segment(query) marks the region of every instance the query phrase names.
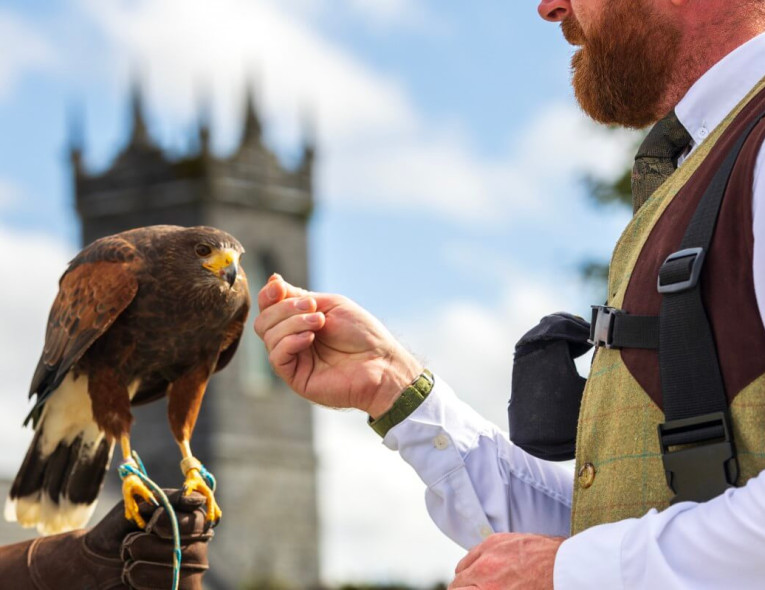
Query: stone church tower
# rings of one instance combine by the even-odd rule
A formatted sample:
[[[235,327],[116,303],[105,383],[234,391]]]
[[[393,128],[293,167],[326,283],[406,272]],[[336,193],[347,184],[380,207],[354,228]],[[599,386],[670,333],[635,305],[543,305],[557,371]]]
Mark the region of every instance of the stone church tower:
[[[214,473],[218,482],[216,497],[224,513],[210,552],[211,572],[205,577],[207,589],[271,587],[308,589],[319,585],[318,530],[312,416],[310,405],[290,392],[270,371],[264,349],[251,328],[257,307],[256,301],[238,351],[230,365],[211,380],[191,443],[195,455]],[[262,141],[261,124],[251,96],[247,97],[242,138],[234,154],[218,158],[210,151],[210,130],[207,121],[199,122],[196,153],[179,158],[168,157],[149,135],[138,88],[133,89],[131,103],[132,128],[129,139],[108,170],[93,173],[84,168],[79,132],[73,132],[70,151],[77,211],[82,223],[82,244],[112,233],[151,224],[204,225],[219,227],[237,237],[247,251],[242,260],[253,296],[271,273],[277,271],[294,284],[308,285],[307,224],[313,208],[312,181],[314,150],[310,142],[303,146],[301,162],[293,169],[286,169]],[[133,445],[142,457],[150,476],[162,486],[179,487],[184,479],[179,468],[180,454],[168,428],[165,401],[134,409]],[[108,486],[115,490],[120,483],[112,467]]]

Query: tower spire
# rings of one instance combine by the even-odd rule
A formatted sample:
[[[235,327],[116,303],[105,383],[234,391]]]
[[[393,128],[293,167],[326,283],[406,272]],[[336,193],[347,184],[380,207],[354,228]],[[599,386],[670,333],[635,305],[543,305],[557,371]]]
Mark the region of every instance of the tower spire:
[[[80,175],[82,172],[82,156],[84,144],[84,126],[81,106],[78,104],[70,104],[67,114],[67,125],[68,145],[70,161],[75,175]]]
[[[307,174],[310,180],[316,153],[316,123],[314,109],[304,108],[301,118],[301,123],[303,140],[302,157],[300,165],[300,169]]]
[[[204,92],[199,100],[197,131],[198,146],[200,155],[207,156],[210,154],[210,129],[211,109],[209,96],[208,92]]]
[[[131,102],[130,107],[131,115],[131,129],[129,145],[135,147],[144,147],[151,146],[152,142],[149,135],[144,113],[143,99],[140,84],[137,76],[134,76],[131,86]]]
[[[260,118],[257,111],[256,98],[252,83],[247,86],[245,97],[245,114],[244,131],[242,140],[242,144],[253,140],[260,141],[262,130]]]

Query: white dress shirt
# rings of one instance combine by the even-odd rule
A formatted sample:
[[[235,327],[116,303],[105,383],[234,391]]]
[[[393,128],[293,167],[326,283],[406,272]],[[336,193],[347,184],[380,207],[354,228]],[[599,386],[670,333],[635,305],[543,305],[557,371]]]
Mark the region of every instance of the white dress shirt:
[[[493,532],[524,532],[568,536],[574,476],[561,465],[536,459],[510,443],[506,434],[458,399],[446,383],[437,377],[434,389],[425,401],[407,419],[389,431],[383,442],[412,465],[426,485],[426,504],[430,515],[444,533],[467,550]],[[652,510],[642,517],[593,527],[566,540],[559,548],[555,563],[554,582],[556,590],[608,589],[705,590],[765,588],[765,471],[741,488],[732,489],[705,503],[680,503],[660,512]],[[691,134],[698,146],[765,74],[765,33],[733,51],[698,80],[675,109],[679,119]],[[755,291],[765,325],[765,229],[765,150],[761,150],[755,171],[753,211]]]

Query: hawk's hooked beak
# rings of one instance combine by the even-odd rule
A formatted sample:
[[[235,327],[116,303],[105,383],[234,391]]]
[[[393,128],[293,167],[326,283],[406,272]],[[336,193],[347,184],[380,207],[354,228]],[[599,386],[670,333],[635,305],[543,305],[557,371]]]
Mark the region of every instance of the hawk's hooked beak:
[[[235,250],[226,248],[227,249],[214,250],[212,254],[205,259],[203,266],[212,272],[222,280],[226,281],[231,286],[233,286],[238,276],[238,261],[239,255]]]

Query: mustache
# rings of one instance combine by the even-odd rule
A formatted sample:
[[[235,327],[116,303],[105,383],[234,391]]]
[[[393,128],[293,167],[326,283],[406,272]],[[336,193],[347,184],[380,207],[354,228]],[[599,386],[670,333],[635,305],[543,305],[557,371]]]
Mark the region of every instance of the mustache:
[[[586,40],[585,34],[580,24],[575,16],[571,15],[560,23],[560,27],[565,40],[570,44],[576,46],[580,46],[584,44]]]

